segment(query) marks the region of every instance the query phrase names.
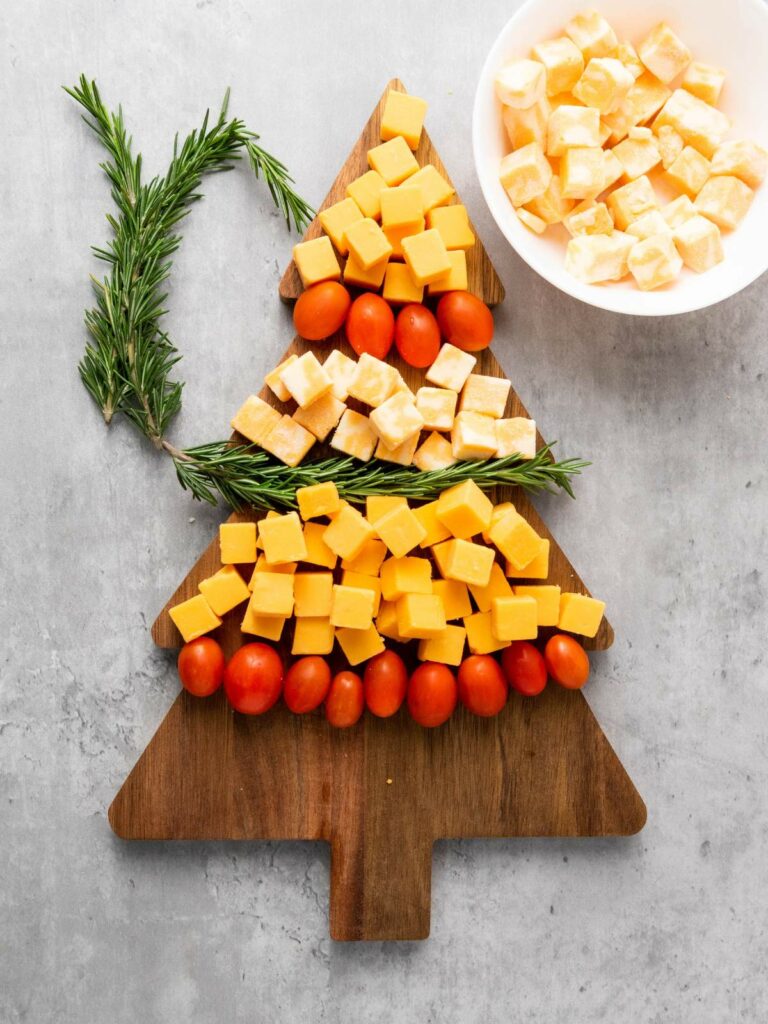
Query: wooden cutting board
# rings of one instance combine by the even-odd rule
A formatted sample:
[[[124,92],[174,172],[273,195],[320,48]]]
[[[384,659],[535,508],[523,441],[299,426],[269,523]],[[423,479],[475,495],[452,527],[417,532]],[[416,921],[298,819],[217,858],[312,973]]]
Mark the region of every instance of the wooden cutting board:
[[[257,719],[233,713],[221,694],[202,701],[180,694],[111,805],[108,818],[115,832],[125,839],[322,840],[331,843],[330,932],[338,940],[423,939],[429,934],[432,844],[438,839],[457,837],[578,836],[630,835],[642,829],[647,814],[643,802],[581,694],[550,685],[540,697],[528,701],[513,693],[503,713],[487,721],[458,710],[445,726],[429,731],[414,724],[405,711],[386,721],[367,714],[353,730],[330,729],[320,713],[295,717],[281,705]],[[220,568],[218,538],[213,540],[160,613],[151,631],[156,644],[167,649],[181,646],[181,638],[167,613],[169,607],[197,593],[198,582]],[[499,489],[493,500],[511,500],[551,544],[550,580],[567,589],[589,592],[528,499],[519,489]],[[365,151],[378,141],[379,104],[323,205],[338,201],[348,181],[365,170]],[[503,297],[503,289],[478,238],[468,263],[472,290],[492,305]],[[216,634],[228,654],[243,642],[238,614],[230,614]],[[291,264],[281,281],[280,296],[289,301],[301,288]],[[606,619],[589,647],[600,651],[611,645],[614,633]],[[505,376],[490,351],[480,353],[478,372]],[[425,132],[418,157],[445,172]],[[394,359],[410,386],[420,386],[422,374]],[[529,415],[512,388],[507,415]],[[297,337],[284,355],[312,347]],[[291,631],[286,625],[282,652],[289,656]],[[260,397],[281,407],[265,388]],[[350,354],[342,337],[332,341]],[[318,234],[314,222],[307,235]],[[397,79],[389,87],[403,88]]]

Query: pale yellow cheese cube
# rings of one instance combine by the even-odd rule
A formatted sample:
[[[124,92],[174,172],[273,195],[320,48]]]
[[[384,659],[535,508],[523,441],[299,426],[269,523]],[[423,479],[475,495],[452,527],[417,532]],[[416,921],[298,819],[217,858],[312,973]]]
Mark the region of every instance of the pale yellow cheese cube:
[[[409,227],[413,231],[418,230],[424,212],[423,205],[422,190],[409,179],[402,185],[395,188],[386,188],[380,193],[381,207],[381,223],[383,228]]]
[[[511,455],[517,455],[524,459],[529,459],[534,457],[536,453],[536,428],[535,421],[521,416],[496,420],[496,438],[497,444],[496,457],[501,458]]]
[[[371,412],[370,417],[371,424],[378,435],[388,448],[393,449],[400,445],[422,429],[424,422],[412,398],[402,392],[397,392]]]
[[[332,572],[301,572],[294,575],[294,614],[296,618],[309,617],[328,617],[331,610],[334,585]]]
[[[596,108],[602,113],[609,113],[619,107],[635,81],[635,77],[620,60],[613,57],[592,58],[586,66],[582,75],[572,90],[574,96],[588,107]]]
[[[631,132],[637,129],[630,129],[630,136],[613,147],[612,152],[623,166],[623,178],[630,181],[646,174],[661,162],[661,154],[655,140],[651,137],[632,137]]]
[[[305,288],[322,281],[339,279],[341,275],[341,270],[330,239],[326,235],[314,239],[296,244],[293,249],[293,259],[302,282]]]
[[[593,197],[602,191],[604,186],[604,158],[603,149],[579,147],[566,150],[560,162],[560,176],[563,196],[567,198],[584,198]]]
[[[436,432],[432,432],[414,454],[413,463],[423,472],[444,469],[456,463],[457,459],[453,455],[451,443],[446,439]]]
[[[295,493],[301,519],[305,521],[315,518],[332,514],[339,510],[341,502],[337,488],[335,483],[331,480],[298,488]]]
[[[664,125],[670,125],[680,134],[684,141],[698,150],[709,159],[721,143],[730,128],[730,122],[725,114],[683,89],[676,89],[664,105],[653,124],[653,128],[656,133]]]
[[[515,596],[530,597],[536,601],[537,607],[537,626],[542,627],[557,626],[559,621],[561,588],[556,585],[520,585],[516,584],[514,588]]]
[[[691,61],[691,53],[688,48],[667,23],[661,22],[653,28],[646,38],[638,46],[638,55],[643,63],[661,82],[668,83],[682,73]]]
[[[630,234],[640,240],[645,239],[654,235],[665,234],[672,234],[671,228],[659,210],[653,210],[643,215],[627,227],[627,234]]]
[[[585,208],[574,211],[565,217],[563,223],[572,236],[599,234],[605,234],[610,235],[614,229],[614,223],[605,203],[596,203],[587,199]]]
[[[287,617],[267,616],[260,615],[254,612],[249,602],[245,611],[241,626],[241,632],[275,641],[280,640]]]
[[[685,265],[698,273],[708,270],[723,260],[724,256],[720,232],[716,224],[701,215],[695,215],[676,227],[673,235],[676,247]]]
[[[369,166],[383,178],[386,185],[392,187],[400,184],[407,178],[415,174],[420,167],[403,136],[397,136],[371,149],[367,152],[367,159]]]
[[[348,384],[348,395],[368,405],[375,407],[383,403],[396,389],[397,385],[398,371],[388,363],[373,356],[368,353],[363,353],[358,360],[355,373]]]
[[[531,200],[526,206],[526,210],[543,221],[547,224],[559,224],[572,209],[574,205],[574,201],[563,196],[561,180],[559,174],[553,174],[545,192]]]
[[[694,198],[702,189],[710,174],[710,162],[704,156],[691,146],[685,146],[681,153],[672,163],[667,170],[666,175],[667,181],[682,193]]]
[[[379,221],[381,213],[380,193],[388,185],[376,170],[369,170],[346,186],[346,195],[354,200],[364,216],[374,219]]]
[[[494,635],[492,627],[492,612],[478,612],[463,619],[466,632],[466,638],[469,649],[472,654],[489,654],[508,646],[508,641],[499,639]]]
[[[582,53],[573,41],[565,36],[541,42],[532,48],[533,57],[544,66],[546,74],[546,91],[549,96],[553,96],[570,91],[579,79],[584,68],[584,59]]]
[[[545,97],[525,111],[506,106],[502,107],[502,121],[512,149],[517,149],[534,142],[538,144],[544,149],[547,141],[547,128],[551,110],[549,103]]]
[[[622,231],[641,216],[653,209],[659,209],[655,193],[650,181],[647,176],[643,175],[610,193],[607,198],[607,205],[613,216],[617,228]]]
[[[468,281],[466,255],[463,250],[452,250],[447,253],[451,264],[450,271],[429,283],[427,290],[428,295],[440,295],[452,291],[466,291],[468,287]]]
[[[371,627],[373,618],[376,595],[372,589],[342,585],[336,585],[332,586],[332,596],[330,610],[330,620],[332,625],[349,629],[364,630]]]
[[[281,382],[290,395],[303,410],[307,408],[332,390],[332,382],[330,377],[319,362],[313,352],[306,352],[295,361],[286,366],[280,373],[279,377]]]
[[[427,215],[427,224],[428,228],[437,230],[448,250],[467,250],[475,245],[475,236],[470,226],[466,207],[460,203],[455,205],[435,207]]]
[[[423,420],[424,428],[430,430],[450,430],[454,421],[458,396],[456,392],[448,389],[427,387],[426,386],[419,389],[416,394],[416,406]]]
[[[174,606],[169,609],[169,616],[181,634],[185,642],[189,642],[220,626],[222,622],[221,618],[215,614],[202,594],[199,594]]]
[[[288,466],[295,467],[300,463],[314,444],[316,440],[312,433],[293,420],[288,414],[282,416],[269,432],[263,442],[262,447],[271,454]]]
[[[332,383],[331,394],[340,401],[345,401],[349,394],[348,386],[357,369],[357,363],[335,347],[323,364],[323,368],[331,379]]]
[[[339,451],[364,461],[369,461],[373,455],[378,438],[367,417],[351,409],[346,409],[330,442],[330,446]]]
[[[323,536],[324,542],[335,554],[343,559],[354,559],[362,550],[365,544],[375,536],[374,528],[368,521],[357,509],[350,505],[345,505],[333,518],[330,524],[325,530]]]
[[[498,639],[510,642],[514,641],[536,639],[538,632],[538,624],[537,620],[538,608],[536,600],[530,596],[514,596],[493,598],[491,612],[491,626],[493,635]]]
[[[600,146],[600,114],[598,110],[588,107],[566,104],[556,108],[549,117],[547,135],[546,154],[550,157],[561,157],[569,148],[582,147],[592,148]],[[545,186],[550,182],[547,178]]]
[[[739,179],[751,188],[756,189],[762,182],[765,176],[768,165],[768,154],[764,148],[751,141],[741,140],[723,142],[717,149],[712,157],[711,170],[711,175],[726,175],[733,176]]]
[[[681,195],[674,200],[662,207],[660,212],[667,223],[673,230],[685,221],[697,215],[696,209],[690,198],[685,195]]]
[[[597,283],[614,280],[619,280],[627,274],[627,261],[630,251],[637,240],[633,237],[615,230],[611,235],[602,234],[584,235],[572,238],[568,243],[566,253],[565,266],[569,273],[585,283]]]
[[[747,212],[754,196],[753,190],[738,178],[733,176],[718,176],[709,178],[694,201],[694,205],[698,212],[709,218],[722,229],[731,230],[736,228]]]
[[[383,440],[379,440],[375,452],[375,458],[405,466],[411,465],[413,462],[420,435],[418,431],[395,448],[390,448],[385,444]]]
[[[349,251],[345,235],[347,228],[358,221],[362,220],[364,215],[352,198],[346,198],[319,212],[318,218],[323,229],[330,238],[337,250],[344,255]]]
[[[424,286],[415,282],[408,267],[402,263],[390,262],[386,267],[384,281],[383,298],[388,302],[394,304],[421,303],[423,296]]]
[[[433,164],[426,164],[417,171],[408,182],[409,186],[421,188],[423,209],[426,214],[435,207],[447,204],[455,192],[454,188],[437,169]]]
[[[532,143],[503,157],[500,165],[499,179],[509,198],[514,206],[523,206],[546,191],[552,176],[552,169],[540,145],[536,143]]]
[[[293,415],[293,419],[308,430],[320,441],[324,441],[330,432],[338,423],[345,409],[345,404],[336,398],[332,394],[328,393],[316,401],[308,408],[298,408]]]
[[[518,207],[515,211],[518,218],[524,226],[536,234],[541,235],[546,231],[548,226],[546,222],[523,207]]]
[[[467,630],[463,626],[453,625],[447,625],[437,636],[420,640],[417,649],[417,656],[420,661],[434,662],[458,667],[462,662]]]
[[[713,106],[717,104],[726,78],[726,72],[721,68],[701,62],[694,61],[689,64],[682,81],[681,86],[696,97]]]
[[[250,395],[231,421],[231,426],[251,442],[263,446],[263,442],[270,430],[279,422],[281,415],[278,411],[256,396]]]
[[[459,408],[459,412],[475,412],[498,419],[503,417],[511,386],[510,381],[505,378],[475,374],[471,374],[467,380],[461,393]]]
[[[566,34],[582,52],[586,61],[594,57],[612,56],[618,48],[618,39],[609,22],[596,9],[587,9],[575,15],[565,26],[564,30]]]
[[[640,290],[651,290],[668,284],[677,278],[683,266],[683,262],[675,246],[673,238],[668,233],[651,236],[637,243],[629,253],[628,266]]]
[[[635,80],[639,78],[645,70],[635,48],[630,41],[619,42],[616,53],[616,56],[632,74]]]
[[[361,218],[350,225],[345,231],[345,239],[351,254],[357,263],[363,270],[367,270],[388,258],[392,253],[392,247],[388,239],[377,222],[370,218]]]
[[[662,166],[665,170],[673,163],[682,152],[685,144],[684,141],[677,131],[671,125],[662,125],[658,131],[658,146],[661,157]]]
[[[497,73],[494,80],[496,96],[502,104],[517,109],[528,109],[545,95],[547,80],[545,66],[540,61],[516,57],[503,66]]]
[[[418,285],[426,285],[434,281],[451,270],[452,264],[441,236],[434,228],[403,239],[403,256],[413,278]]]
[[[603,160],[603,190],[607,190],[623,177],[624,172],[624,168],[612,150],[605,150]]]
[[[409,507],[406,505],[393,508],[384,514],[376,520],[375,529],[381,539],[395,558],[402,558],[406,555],[415,547],[421,544],[427,538],[427,530]]]
[[[470,353],[464,351],[446,342],[441,348],[437,357],[426,373],[426,380],[436,386],[459,392],[462,388],[477,362],[477,358]]]
[[[328,617],[311,618],[307,617],[296,620],[291,651],[292,655],[327,655],[332,652],[334,643],[335,631]]]
[[[349,285],[369,290],[377,291],[383,283],[388,264],[385,259],[365,270],[350,253],[347,259],[344,269],[344,282]]]
[[[291,396],[281,379],[281,375],[284,369],[298,361],[298,356],[294,353],[272,371],[265,376],[264,380],[266,385],[280,401],[287,402]]]
[[[382,113],[380,135],[384,142],[399,136],[404,138],[411,150],[417,150],[427,108],[426,101],[415,96],[390,89],[387,95]]]
[[[495,455],[497,442],[496,437],[495,421],[492,417],[473,412],[460,412],[456,416],[451,434],[452,454],[456,460],[486,459]]]
[[[230,564],[224,566],[210,577],[201,580],[198,586],[200,592],[216,615],[222,616],[239,604],[249,599],[249,590],[245,581],[234,566]]]
[[[352,667],[375,656],[385,650],[385,645],[374,626],[372,624],[367,630],[361,630],[340,628],[336,630],[336,637],[348,662]]]

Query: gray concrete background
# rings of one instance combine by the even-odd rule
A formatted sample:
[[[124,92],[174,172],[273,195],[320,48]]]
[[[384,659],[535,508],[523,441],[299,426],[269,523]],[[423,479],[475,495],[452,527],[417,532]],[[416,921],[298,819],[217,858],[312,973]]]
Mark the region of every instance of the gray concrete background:
[[[762,1021],[766,1019],[768,768],[765,663],[767,278],[717,308],[673,320],[636,320],[598,312],[557,293],[511,254],[483,205],[470,158],[470,109],[479,65],[514,4],[412,3],[294,3],[6,0],[0,13],[0,268],[3,542],[0,555],[3,662],[0,715],[0,1019],[4,1024],[263,1021],[402,1022]],[[432,938],[423,944],[334,945],[327,936],[328,850],[315,844],[127,845],[111,836],[104,810],[178,691],[173,662],[150,644],[148,625],[225,514],[194,505],[177,485],[171,467],[121,423],[106,432],[77,377],[93,244],[106,238],[107,186],[96,164],[103,156],[59,87],[83,71],[97,77],[109,102],[121,102],[149,170],[164,170],[174,130],[187,130],[232,85],[232,107],[292,169],[305,196],[319,203],[387,79],[396,74],[431,103],[428,125],[507,287],[495,351],[547,436],[559,438],[561,451],[594,459],[573,503],[561,497],[539,503],[563,546],[595,592],[606,598],[618,638],[613,650],[595,658],[588,699],[650,808],[648,827],[631,841],[449,842],[434,850]],[[205,184],[206,197],[186,224],[171,289],[168,328],[184,355],[185,400],[171,437],[186,445],[225,436],[231,412],[271,366],[291,336],[289,315],[276,298],[278,278],[293,241],[244,168]]]

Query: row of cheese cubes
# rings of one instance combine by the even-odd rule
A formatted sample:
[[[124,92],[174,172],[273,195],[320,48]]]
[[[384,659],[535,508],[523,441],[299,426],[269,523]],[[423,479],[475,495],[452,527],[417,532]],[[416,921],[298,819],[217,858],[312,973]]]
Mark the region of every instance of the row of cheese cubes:
[[[404,498],[385,496],[367,499],[367,517],[340,498],[332,481],[298,490],[297,495],[303,528],[298,513],[270,513],[257,530],[254,523],[224,524],[220,533],[222,569],[199,584],[200,594],[169,611],[186,641],[220,625],[222,615],[248,600],[242,631],[277,641],[289,616],[295,617],[292,654],[329,654],[337,638],[350,664],[358,664],[384,649],[383,636],[401,642],[419,639],[418,658],[460,664],[466,639],[471,653],[491,653],[518,639],[533,639],[542,625],[595,636],[605,605],[581,594],[561,594],[559,586],[510,584],[495,555],[493,543],[507,560],[507,574],[516,578],[547,579],[549,545],[508,502],[495,507],[471,480],[444,492],[437,501],[411,509]],[[433,580],[430,559],[408,554],[417,546],[430,549],[443,579]],[[234,566],[255,562],[249,585]],[[296,572],[299,561],[322,566],[327,572]],[[341,583],[335,583],[332,572],[341,557]],[[470,540],[481,532],[484,544]],[[314,521],[319,518],[330,518],[328,526]],[[473,611],[470,593],[478,610]]]
[[[413,394],[395,367],[364,352],[356,362],[335,348],[321,365],[312,352],[290,357],[264,379],[279,401],[295,400],[299,408],[291,415],[283,415],[256,396],[249,396],[232,421],[233,428],[290,466],[298,465],[316,441],[324,442],[333,430],[330,447],[367,462],[372,456],[401,465],[416,465],[423,470],[445,468],[458,460],[508,456],[517,453],[526,458],[533,458],[536,448],[535,422],[521,417],[504,418],[510,386],[509,380],[472,373],[477,357],[446,343],[424,377],[429,384]],[[345,406],[349,396],[372,408],[368,417]],[[419,448],[422,429],[432,432]],[[451,432],[450,443],[438,431]]]

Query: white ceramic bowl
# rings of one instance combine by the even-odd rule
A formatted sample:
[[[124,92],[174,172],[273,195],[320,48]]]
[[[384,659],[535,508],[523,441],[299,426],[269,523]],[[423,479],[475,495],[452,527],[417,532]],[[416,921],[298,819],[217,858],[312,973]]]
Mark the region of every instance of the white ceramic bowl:
[[[725,261],[701,276],[685,268],[677,281],[657,291],[641,292],[630,279],[610,284],[586,285],[569,274],[564,268],[565,248],[569,236],[562,226],[548,229],[543,236],[536,236],[519,221],[497,177],[501,157],[510,150],[501,121],[501,107],[494,93],[494,75],[509,58],[526,56],[535,43],[563,34],[563,26],[577,12],[589,6],[599,9],[620,36],[637,44],[658,21],[667,20],[691,49],[694,59],[724,67],[728,76],[718,105],[734,124],[728,138],[751,138],[768,148],[768,6],[761,0],[648,0],[528,0],[503,28],[484,63],[476,93],[473,115],[473,146],[476,168],[485,199],[497,224],[515,250],[539,274],[562,291],[595,306],[621,313],[654,316],[681,313],[703,308],[735,294],[768,269],[768,178],[757,191],[749,212],[735,232],[723,233]]]

